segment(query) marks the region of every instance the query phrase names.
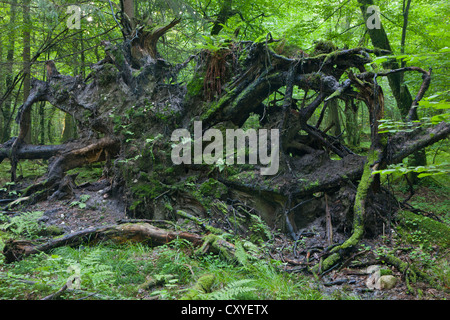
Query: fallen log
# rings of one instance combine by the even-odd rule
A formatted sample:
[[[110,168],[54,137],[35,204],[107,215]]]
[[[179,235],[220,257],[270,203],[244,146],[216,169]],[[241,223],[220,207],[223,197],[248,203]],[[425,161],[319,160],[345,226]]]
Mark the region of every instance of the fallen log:
[[[76,247],[84,243],[94,244],[103,241],[109,240],[116,243],[137,242],[146,244],[152,246],[157,246],[166,244],[176,239],[183,239],[188,241],[197,247],[205,248],[210,247],[212,252],[220,252],[231,251],[226,257],[232,257],[234,254],[234,245],[224,240],[211,243],[211,239],[206,236],[180,231],[172,231],[158,228],[148,223],[127,223],[125,224],[113,225],[98,227],[94,227],[66,235],[62,237],[50,239],[44,243],[37,243],[30,240],[17,240],[11,239],[7,241],[3,250],[6,263],[18,261],[30,255],[42,252],[48,252],[53,249],[64,246]]]

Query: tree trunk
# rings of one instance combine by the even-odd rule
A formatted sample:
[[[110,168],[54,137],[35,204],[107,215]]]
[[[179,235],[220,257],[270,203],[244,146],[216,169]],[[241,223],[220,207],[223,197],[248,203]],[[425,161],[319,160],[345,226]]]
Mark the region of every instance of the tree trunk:
[[[403,77],[401,73],[388,75],[388,81],[397,104],[403,118],[406,118],[411,107],[413,100],[408,88],[402,81]],[[374,28],[368,30],[372,43],[375,48],[387,50],[393,53],[386,33],[381,23],[380,29]],[[368,7],[374,4],[373,0],[357,0],[361,5],[361,11],[365,21],[369,20],[369,15],[367,12]],[[399,66],[395,59],[393,59],[383,63],[383,67],[386,69],[398,69]]]
[[[120,1],[121,5],[121,9],[122,11],[126,16],[126,21],[127,21],[124,26],[128,31],[129,32],[135,29],[135,11],[134,0],[122,0]]]
[[[61,141],[64,142],[69,141],[69,140],[74,138],[75,136],[75,124],[73,120],[73,118],[70,114],[66,113],[64,117],[64,125],[63,130],[62,137]]]
[[[396,73],[387,76],[389,83],[391,89],[402,117],[405,121],[418,120],[417,109],[413,109],[412,115],[409,114],[413,104],[413,100],[407,85],[403,81],[404,77],[404,73]],[[391,51],[393,54],[386,32],[381,24],[381,28],[367,29],[374,47]],[[408,164],[410,166],[426,166],[426,157],[425,150],[420,150],[410,157]],[[403,54],[406,32],[410,2],[409,0],[403,11],[404,21],[402,32],[401,49]],[[369,17],[367,11],[367,7],[374,4],[372,0],[357,0],[361,5],[361,9],[365,22]],[[389,61],[382,64],[385,69],[396,69],[400,67],[394,58]],[[413,182],[416,180],[417,174],[413,173],[409,175]]]
[[[10,7],[10,16],[8,32],[8,38],[6,63],[5,74],[6,74],[4,86],[5,92],[12,84],[14,76],[13,75],[13,69],[14,57],[15,43],[16,33],[15,35],[16,12],[17,0],[12,0]],[[7,141],[10,137],[11,125],[11,112],[12,96],[9,94],[2,106],[3,123],[1,141],[3,142]]]
[[[23,54],[24,76],[25,74],[23,85],[23,103],[27,100],[30,92],[31,82],[31,67],[30,63],[31,55],[31,32],[32,28],[30,16],[30,0],[23,0],[23,19],[24,23],[23,36]],[[32,121],[31,116],[31,110],[30,110],[23,114],[23,122],[27,124],[27,128],[26,133],[22,131],[23,137],[19,137],[27,143],[31,143],[31,125]]]
[[[211,35],[218,35],[223,28],[223,26],[229,18],[233,15],[232,6],[232,0],[223,0],[222,3],[221,8],[217,16],[216,20],[211,30]]]
[[[352,100],[347,100],[345,110],[344,112],[345,116],[345,120],[346,140],[350,147],[354,147],[358,148],[360,146],[361,132],[358,123],[358,105]]]
[[[45,102],[41,102],[39,105],[39,144],[44,145],[45,143]]]

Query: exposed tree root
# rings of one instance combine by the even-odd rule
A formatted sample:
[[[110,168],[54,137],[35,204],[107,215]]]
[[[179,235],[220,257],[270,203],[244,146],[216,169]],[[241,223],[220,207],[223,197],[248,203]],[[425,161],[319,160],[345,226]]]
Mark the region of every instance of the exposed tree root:
[[[411,264],[404,262],[400,259],[390,254],[379,255],[378,257],[383,263],[394,266],[398,270],[403,273],[408,291],[408,293],[412,294],[416,293],[413,285],[416,281],[420,279],[430,284],[435,286],[435,280],[430,276],[424,272],[420,270],[413,264]]]
[[[343,244],[333,247],[330,252],[330,256],[329,256],[319,264],[313,267],[312,270],[315,273],[321,273],[326,271],[335,265],[359,243],[363,236],[364,232],[364,219],[366,208],[366,201],[367,195],[374,181],[375,177],[372,173],[378,166],[378,164],[373,165],[373,161],[378,158],[376,152],[372,150],[364,167],[364,169],[357,191],[353,211],[353,231],[351,237],[346,240]]]

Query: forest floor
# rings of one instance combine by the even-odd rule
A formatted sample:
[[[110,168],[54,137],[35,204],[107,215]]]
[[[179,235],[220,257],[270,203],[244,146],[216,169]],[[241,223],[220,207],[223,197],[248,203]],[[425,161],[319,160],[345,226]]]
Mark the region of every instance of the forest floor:
[[[419,214],[415,217],[393,220],[393,237],[379,237],[362,241],[359,253],[362,257],[357,264],[351,264],[329,272],[319,278],[304,273],[305,268],[304,261],[317,263],[320,257],[320,251],[310,250],[315,247],[326,247],[326,242],[324,217],[320,217],[310,225],[307,235],[295,244],[289,236],[272,230],[273,238],[264,243],[265,260],[274,267],[266,270],[263,275],[249,267],[242,268],[211,258],[193,258],[191,248],[182,243],[152,249],[130,246],[132,252],[127,257],[112,253],[117,249],[124,250],[123,246],[103,244],[83,255],[84,245],[77,249],[57,249],[50,255],[37,255],[12,264],[0,263],[0,299],[39,299],[57,289],[67,276],[67,267],[76,262],[84,267],[82,275],[91,281],[83,283],[92,295],[92,299],[100,299],[103,293],[107,298],[142,299],[178,299],[201,275],[210,272],[219,275],[215,289],[224,291],[231,285],[247,279],[274,277],[271,273],[276,272],[277,282],[263,289],[264,294],[256,294],[254,289],[263,284],[257,283],[238,294],[234,298],[271,299],[371,299],[391,300],[436,299],[450,299],[449,230],[450,194],[448,185],[433,183],[418,186],[409,203],[423,213],[439,217],[444,223],[443,236],[447,240],[435,239],[435,234],[427,234],[425,229],[421,230],[424,219],[433,220]],[[78,183],[84,183],[85,188],[76,188],[74,198],[55,201],[46,200],[25,208],[30,212],[40,212],[37,222],[51,228],[57,234],[77,232],[86,228],[116,224],[118,220],[127,218],[124,206],[116,199],[112,199],[104,195],[104,182],[97,180],[101,174],[100,167],[86,170],[80,174]],[[408,292],[404,275],[393,267],[385,266],[397,280],[397,284],[391,290],[380,290],[369,288],[366,282],[370,275],[364,272],[368,266],[376,264],[382,266],[382,261],[377,261],[371,253],[384,250],[393,252],[404,261],[416,263],[419,267],[430,272],[438,279],[439,287],[420,282],[414,283],[415,293]],[[402,200],[408,196],[408,190],[399,184],[393,187],[397,197]],[[281,295],[275,285],[284,285],[295,283],[292,290]],[[150,278],[165,279],[149,289],[143,286]],[[97,277],[107,271],[108,288],[101,286]],[[12,234],[4,229],[0,234],[0,246]],[[20,238],[18,233],[25,230],[32,231],[32,227],[24,226],[12,236]],[[189,225],[189,232],[202,232],[195,226]],[[334,241],[345,239],[344,235],[336,234]],[[111,260],[118,260],[114,263],[102,259],[103,255],[109,256]],[[97,262],[96,268],[89,262],[93,255]],[[56,267],[54,260],[58,260],[61,265]]]

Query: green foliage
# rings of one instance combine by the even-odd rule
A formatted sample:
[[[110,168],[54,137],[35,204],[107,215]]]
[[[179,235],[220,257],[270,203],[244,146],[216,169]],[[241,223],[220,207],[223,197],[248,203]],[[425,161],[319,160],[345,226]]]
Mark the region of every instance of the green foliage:
[[[240,279],[229,283],[223,288],[208,294],[202,294],[198,295],[198,298],[204,300],[236,300],[255,299],[256,295],[253,293],[259,289],[250,285],[255,282],[253,279]]]
[[[85,247],[75,248],[63,247],[55,249],[52,254],[38,254],[16,263],[2,267],[5,272],[0,278],[0,297],[7,299],[11,298],[20,299],[32,296],[44,296],[59,289],[69,280],[79,279],[79,282],[73,280],[73,288],[81,291],[67,292],[61,297],[67,299],[78,299],[80,294],[87,295],[91,292],[97,292],[101,295],[93,295],[91,299],[125,299],[136,295],[140,284],[145,281],[146,274],[153,268],[152,261],[147,260],[150,249],[140,245],[132,245],[120,246],[103,244],[92,247]],[[32,284],[22,285],[19,279],[28,279]]]
[[[433,245],[437,245],[445,247],[450,247],[450,228],[447,224],[436,221],[430,218],[412,213],[408,211],[400,211],[397,218],[400,224],[399,233],[405,241],[420,245],[423,247],[429,247]]]
[[[0,225],[0,230],[7,230],[11,232],[17,236],[24,236],[28,238],[33,238],[37,236],[45,227],[40,223],[39,219],[42,217],[43,213],[42,211],[34,211],[32,212],[24,212],[18,215],[9,218],[9,222],[4,223]]]
[[[444,163],[437,165],[410,167],[406,166],[403,162],[399,164],[389,165],[387,169],[373,171],[372,174],[380,174],[381,176],[395,174],[405,175],[412,172],[419,173],[418,178],[423,178],[429,176],[441,175],[445,175],[450,173],[450,163]]]
[[[87,200],[92,196],[85,194],[84,194],[79,197],[79,201],[74,201],[70,203],[69,207],[77,206],[81,209],[82,209],[86,208],[87,204],[86,205]]]

